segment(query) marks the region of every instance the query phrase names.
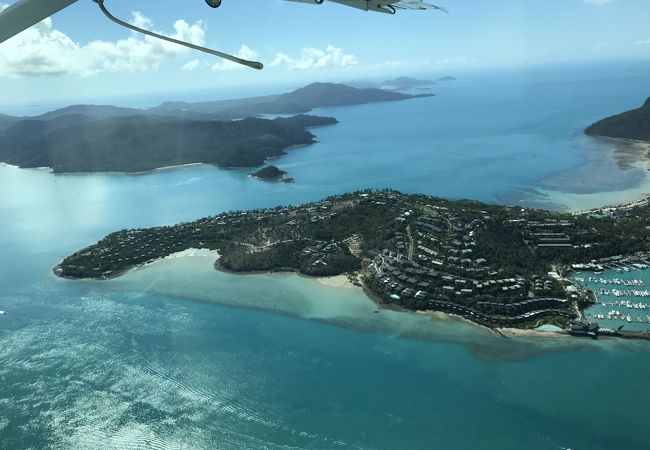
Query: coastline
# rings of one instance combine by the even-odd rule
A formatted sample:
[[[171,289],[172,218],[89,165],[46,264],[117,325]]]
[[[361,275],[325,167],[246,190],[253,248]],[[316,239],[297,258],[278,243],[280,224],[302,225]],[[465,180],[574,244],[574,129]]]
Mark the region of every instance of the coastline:
[[[498,328],[497,331],[505,337],[527,337],[540,338],[563,339],[572,338],[574,337],[565,332],[561,330],[551,330],[529,329],[507,328]]]
[[[502,327],[492,328],[472,321],[462,316],[441,311],[433,311],[409,310],[398,306],[383,303],[382,298],[364,284],[360,286],[353,284],[347,273],[333,276],[316,277],[303,274],[294,270],[288,271],[279,271],[267,272],[263,271],[253,272],[236,272],[221,270],[225,273],[237,275],[276,274],[281,275],[293,274],[313,281],[321,285],[329,288],[342,289],[357,289],[363,291],[364,295],[374,303],[377,309],[376,313],[383,311],[394,311],[409,314],[416,316],[428,316],[440,320],[457,322],[472,326],[492,334],[501,336],[505,338],[513,337],[566,339],[573,337],[561,330],[556,330],[523,329]]]
[[[312,278],[320,284],[326,286],[334,288],[357,289],[362,289],[362,288],[353,284],[345,273],[340,275],[325,277],[307,277]]]
[[[582,161],[578,166],[552,174],[541,179],[533,190],[546,204],[561,206],[560,210],[574,215],[603,209],[623,207],[640,202],[650,196],[650,142],[583,134],[576,144],[583,154]],[[547,209],[544,204],[540,204],[541,209]]]
[[[388,312],[394,312],[405,313],[413,317],[426,316],[438,320],[457,323],[467,325],[495,336],[506,338],[563,339],[575,339],[561,329],[524,329],[504,327],[493,328],[479,324],[461,316],[440,311],[414,311],[405,309],[398,306],[383,303],[381,298],[363,284],[359,285],[354,284],[347,273],[333,276],[317,277],[302,274],[294,270],[290,271],[265,271],[241,273],[236,273],[217,268],[217,263],[220,257],[218,250],[212,250],[204,248],[189,248],[144,264],[136,266],[110,277],[79,279],[56,276],[65,279],[85,282],[102,281],[108,281],[150,267],[167,260],[179,260],[185,258],[208,258],[213,269],[229,275],[268,275],[289,276],[294,275],[314,282],[329,289],[346,290],[359,290],[374,306],[373,310],[368,310],[366,314],[371,315],[371,311],[375,313]],[[650,340],[650,331],[626,333],[625,338],[636,340]],[[324,307],[328,302],[320,302]],[[257,306],[260,310],[265,308]]]
[[[115,272],[108,276],[104,276],[93,278],[79,278],[62,275],[59,272],[59,267],[63,260],[59,261],[52,269],[52,272],[57,278],[74,281],[106,281],[116,279],[131,272],[151,266],[165,260],[187,257],[195,257],[199,256],[206,257],[211,257],[216,256],[217,261],[220,257],[218,250],[212,250],[205,248],[189,248],[184,250],[170,254],[160,258],[128,268],[119,272]]]
[[[571,213],[577,215],[581,215],[590,214],[598,212],[605,210],[610,211],[614,211],[620,209],[632,208],[634,207],[647,205],[650,201],[650,193],[639,196],[636,200],[622,202],[617,204],[605,205],[601,207],[577,211]]]
[[[606,136],[594,135],[587,134],[587,136],[608,140],[616,142],[631,144],[641,144],[648,147],[649,150],[650,148],[650,141],[637,140],[633,139]]]

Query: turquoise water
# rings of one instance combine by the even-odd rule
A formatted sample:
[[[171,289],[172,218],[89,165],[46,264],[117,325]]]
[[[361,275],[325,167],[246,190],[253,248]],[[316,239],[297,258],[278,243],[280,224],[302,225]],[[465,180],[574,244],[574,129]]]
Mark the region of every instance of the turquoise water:
[[[548,74],[481,76],[436,87],[437,98],[323,111],[341,119],[340,125],[316,130],[320,143],[275,161],[298,179],[295,185],[263,183],[246,177],[247,172],[191,167],[138,176],[102,175],[54,176],[44,171],[0,167],[0,309],[8,312],[0,318],[0,448],[171,448],[550,449],[645,449],[650,355],[645,342],[506,339],[460,323],[387,311],[375,315],[373,306],[358,290],[327,287],[301,276],[232,276],[212,271],[209,257],[178,258],[161,262],[109,282],[73,282],[54,278],[50,268],[64,256],[119,228],[168,224],[229,210],[300,202],[351,189],[378,186],[494,201],[505,198],[535,204],[547,201],[542,191],[555,182],[557,198],[565,194],[553,176],[591,163],[584,155],[590,144],[577,131],[593,118],[638,104],[650,77],[634,67],[614,73],[566,71],[550,79]],[[617,186],[607,185],[609,192],[638,185],[638,172]]]

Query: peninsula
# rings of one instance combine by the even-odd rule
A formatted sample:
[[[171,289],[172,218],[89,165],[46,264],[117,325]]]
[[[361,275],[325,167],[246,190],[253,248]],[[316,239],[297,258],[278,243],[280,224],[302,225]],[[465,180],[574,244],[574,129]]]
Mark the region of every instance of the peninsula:
[[[639,141],[650,142],[650,98],[648,98],[644,104],[640,108],[625,112],[599,121],[593,124],[584,131],[587,135],[625,139]]]
[[[55,275],[75,279],[105,279],[118,276],[133,268],[190,248],[218,249],[221,256],[216,263],[217,268],[236,273],[278,271],[293,271],[312,276],[329,276],[347,273],[359,276],[368,294],[384,307],[421,311],[440,311],[460,315],[474,322],[491,327],[535,327],[541,324],[564,325],[581,317],[581,311],[593,302],[591,291],[572,285],[565,277],[569,270],[626,259],[650,265],[650,206],[644,202],[625,208],[586,214],[569,214],[509,206],[490,205],[468,200],[454,201],[421,195],[406,195],[392,190],[352,192],[305,205],[227,213],[173,226],[118,231],[66,258],[54,268]]]

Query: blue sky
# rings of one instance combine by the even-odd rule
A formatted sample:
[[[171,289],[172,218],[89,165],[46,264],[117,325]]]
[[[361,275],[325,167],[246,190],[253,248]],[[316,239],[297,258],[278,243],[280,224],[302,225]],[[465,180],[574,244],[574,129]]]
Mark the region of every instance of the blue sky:
[[[641,59],[650,60],[650,2],[645,0],[497,0],[490,2],[471,0],[438,0],[451,14],[428,11],[401,11],[395,16],[360,11],[327,2],[321,6],[274,0],[224,0],[221,9],[209,9],[202,0],[169,1],[107,0],[106,4],[120,17],[224,51],[253,57],[267,64],[264,72],[238,68],[206,55],[149,41],[107,21],[91,0],[82,0],[37,27],[0,45],[0,78],[3,85],[0,106],[39,103],[106,101],[166,93],[173,99],[202,90],[257,94],[273,90],[274,85],[290,86],[312,81],[341,80],[398,75],[452,74],[471,69],[514,66],[533,66],[563,63]]]

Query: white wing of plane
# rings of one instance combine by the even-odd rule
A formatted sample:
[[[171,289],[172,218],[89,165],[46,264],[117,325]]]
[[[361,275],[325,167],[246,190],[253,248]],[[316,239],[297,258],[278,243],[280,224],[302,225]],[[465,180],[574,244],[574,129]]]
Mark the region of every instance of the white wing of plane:
[[[381,13],[395,14],[397,9],[422,10],[437,10],[446,11],[444,8],[431,4],[425,2],[421,0],[330,0],[330,1],[366,11],[383,12]],[[312,4],[323,4],[325,0],[287,0],[289,1]]]
[[[0,12],[0,43],[8,39],[76,2],[78,0],[23,0],[15,3]]]
[[[423,10],[440,10],[446,12],[448,11],[445,8],[418,0],[401,0],[391,4],[394,7],[400,9]]]
[[[79,0],[20,0],[0,11],[0,44],[10,38],[61,10],[77,2]],[[424,10],[431,9],[444,10],[443,8],[418,0],[331,0],[333,2],[363,10],[395,14],[396,9]],[[228,54],[171,38],[138,27],[114,17],[107,9],[104,4],[106,0],[93,0],[105,16],[114,22],[135,31],[181,45],[241,64],[256,69],[262,69],[263,65],[258,62],[245,60]],[[287,0],[296,2],[316,4],[321,4],[326,0]],[[214,8],[218,8],[223,0],[205,0],[208,5]]]

